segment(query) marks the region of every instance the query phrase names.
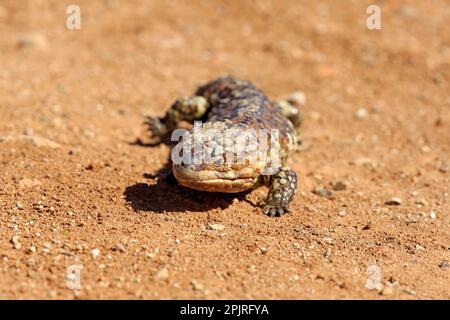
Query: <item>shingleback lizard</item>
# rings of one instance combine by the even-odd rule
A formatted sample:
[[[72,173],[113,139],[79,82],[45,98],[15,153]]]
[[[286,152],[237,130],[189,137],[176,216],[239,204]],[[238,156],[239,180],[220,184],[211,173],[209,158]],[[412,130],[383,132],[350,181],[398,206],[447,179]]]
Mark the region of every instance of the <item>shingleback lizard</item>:
[[[268,197],[262,212],[269,216],[280,216],[289,211],[289,205],[295,195],[297,183],[297,174],[285,165],[286,158],[295,150],[298,140],[297,129],[300,124],[300,114],[297,108],[289,101],[272,102],[258,89],[249,81],[243,81],[230,76],[220,78],[198,88],[193,96],[178,99],[162,118],[150,117],[147,122],[154,142],[159,142],[173,131],[181,121],[193,122],[198,120],[203,122],[204,129],[215,129],[223,133],[226,129],[235,128],[242,130],[255,129],[278,130],[278,138],[272,150],[278,150],[281,165],[269,174],[263,174],[263,168],[269,165],[269,160],[252,162],[247,160],[242,163],[228,163],[224,161],[204,161],[200,163],[172,163],[172,172],[179,183],[187,187],[203,191],[232,193],[239,192],[265,185],[269,187]]]

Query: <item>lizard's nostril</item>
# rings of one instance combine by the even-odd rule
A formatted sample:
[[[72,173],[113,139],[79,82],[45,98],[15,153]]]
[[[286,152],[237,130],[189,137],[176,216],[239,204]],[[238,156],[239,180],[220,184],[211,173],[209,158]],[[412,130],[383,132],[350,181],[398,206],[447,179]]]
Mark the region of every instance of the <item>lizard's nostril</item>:
[[[214,165],[219,166],[223,165],[224,164],[224,160],[221,156],[221,158],[217,159],[214,161]]]

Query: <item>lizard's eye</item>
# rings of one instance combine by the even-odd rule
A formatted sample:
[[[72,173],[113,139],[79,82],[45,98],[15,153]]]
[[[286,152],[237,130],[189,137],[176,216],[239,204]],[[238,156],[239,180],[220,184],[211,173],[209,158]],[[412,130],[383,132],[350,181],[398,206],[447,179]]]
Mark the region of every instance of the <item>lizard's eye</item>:
[[[215,159],[214,164],[216,166],[220,166],[224,164],[224,160],[223,157],[222,157]]]

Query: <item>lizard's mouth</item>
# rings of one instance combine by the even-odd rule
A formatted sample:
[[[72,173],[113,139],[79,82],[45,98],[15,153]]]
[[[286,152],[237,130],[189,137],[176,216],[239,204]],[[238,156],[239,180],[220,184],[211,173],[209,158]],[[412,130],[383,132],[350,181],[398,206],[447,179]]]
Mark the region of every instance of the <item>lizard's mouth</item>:
[[[179,183],[183,186],[202,191],[215,192],[235,193],[244,191],[254,186],[261,171],[256,168],[245,167],[240,170],[232,170],[220,171],[209,168],[205,168],[204,170],[197,170],[174,164],[173,167],[173,173]]]

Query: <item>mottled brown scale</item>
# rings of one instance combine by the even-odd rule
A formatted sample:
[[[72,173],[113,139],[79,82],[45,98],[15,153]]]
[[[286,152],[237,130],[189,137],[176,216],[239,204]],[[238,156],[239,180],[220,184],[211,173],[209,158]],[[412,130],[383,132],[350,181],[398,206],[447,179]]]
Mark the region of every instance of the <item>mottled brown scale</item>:
[[[288,106],[291,111],[293,107],[286,102],[282,103],[272,103],[265,95],[250,82],[239,80],[233,77],[223,77],[198,88],[194,96],[177,100],[162,118],[150,118],[149,123],[153,136],[157,138],[170,133],[180,121],[191,121],[200,120],[204,122],[204,128],[211,128],[223,131],[232,128],[237,128],[241,130],[256,129],[276,129],[279,133],[279,147],[282,166],[289,155],[295,148],[297,141],[296,130],[292,122],[297,123],[296,118],[289,120],[292,114],[287,114],[282,106]],[[294,197],[297,181],[295,172],[286,167],[281,167],[269,176],[260,174],[267,163],[255,163],[246,161],[245,163],[228,165],[220,163],[178,164],[173,164],[173,173],[180,184],[199,190],[217,192],[240,192],[263,184],[269,186],[269,193],[266,205],[262,211],[269,216],[280,216],[289,211],[289,204]],[[209,148],[206,142],[205,149]]]

